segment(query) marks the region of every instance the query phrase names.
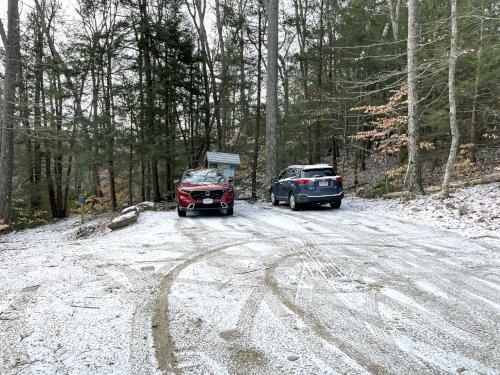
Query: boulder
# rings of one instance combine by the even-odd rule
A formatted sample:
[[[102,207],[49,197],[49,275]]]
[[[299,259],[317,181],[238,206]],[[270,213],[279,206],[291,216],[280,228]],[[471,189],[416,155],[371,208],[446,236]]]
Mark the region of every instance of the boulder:
[[[129,206],[131,207],[127,207],[122,210],[121,214],[123,215],[133,211],[137,211],[137,212],[139,211],[137,207],[135,206]]]
[[[135,210],[119,216],[114,219],[108,224],[108,228],[114,230],[137,222],[139,215],[139,213]]]
[[[138,204],[136,206],[139,211],[139,212],[148,211],[154,211],[156,208],[155,203],[150,201],[146,201]]]

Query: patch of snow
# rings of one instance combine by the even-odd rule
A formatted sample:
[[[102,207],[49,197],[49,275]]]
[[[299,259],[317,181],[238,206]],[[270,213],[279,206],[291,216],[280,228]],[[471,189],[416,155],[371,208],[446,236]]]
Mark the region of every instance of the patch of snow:
[[[430,293],[439,297],[448,299],[450,297],[449,296],[434,285],[426,280],[418,280],[415,284],[424,291]]]
[[[180,219],[175,212],[143,212],[136,224],[121,230],[97,232],[90,238],[74,238],[79,218],[72,218],[33,229],[0,237],[0,373],[126,373],[159,374],[151,325],[162,280],[169,274],[170,286],[165,295],[168,305],[168,334],[176,368],[187,373],[254,373],[265,374],[290,373],[358,374],[374,372],[408,373],[455,371],[460,366],[472,372],[494,373],[499,363],[495,345],[499,301],[500,260],[494,231],[488,229],[496,219],[478,226],[472,221],[467,231],[460,226],[467,215],[455,218],[454,211],[427,197],[435,211],[449,212],[446,217],[447,229],[431,216],[411,209],[427,202],[368,201],[347,196],[341,209],[319,208],[294,212],[285,206],[273,207],[267,203],[237,202],[234,216],[190,214]],[[472,207],[499,205],[487,192],[499,184],[455,193],[454,199],[469,195],[478,200]],[[487,243],[471,234],[479,228],[490,237]]]

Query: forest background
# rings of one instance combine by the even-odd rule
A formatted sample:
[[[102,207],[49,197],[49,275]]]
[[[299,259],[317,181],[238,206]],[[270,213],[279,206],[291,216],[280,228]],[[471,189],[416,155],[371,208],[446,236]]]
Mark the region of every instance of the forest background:
[[[0,188],[11,184],[12,194],[4,194],[0,212],[3,221],[21,228],[69,215],[81,194],[86,198],[89,210],[110,210],[139,201],[173,199],[175,187],[173,182],[185,169],[203,165],[206,150],[241,153],[242,165],[237,174],[239,197],[267,198],[266,187],[271,174],[290,164],[327,162],[346,178],[346,187],[358,187],[359,193],[371,197],[402,189],[421,191],[422,185],[441,184],[452,149],[458,150],[447,177],[477,176],[499,171],[500,65],[500,4],[493,0],[408,0],[286,0],[270,8],[267,2],[255,0],[76,0],[68,1],[48,0],[24,1],[11,0],[2,5],[1,98]],[[408,154],[418,152],[417,184],[408,184],[408,174],[415,159]],[[277,54],[269,48],[274,25],[278,31]],[[266,86],[277,89],[277,105],[267,99]],[[277,61],[276,80],[268,70]],[[415,6],[416,12],[409,17],[409,8]],[[407,63],[413,55],[414,69]],[[418,149],[410,150],[413,140]]]

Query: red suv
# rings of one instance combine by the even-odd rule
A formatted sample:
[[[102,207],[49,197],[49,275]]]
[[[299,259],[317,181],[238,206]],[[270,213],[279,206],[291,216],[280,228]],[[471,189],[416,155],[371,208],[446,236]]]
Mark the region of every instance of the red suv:
[[[178,183],[177,192],[177,211],[179,216],[184,217],[188,211],[217,210],[225,209],[227,215],[233,215],[234,195],[234,191],[232,185],[224,179],[223,175],[218,170],[212,169],[198,169],[186,171]]]

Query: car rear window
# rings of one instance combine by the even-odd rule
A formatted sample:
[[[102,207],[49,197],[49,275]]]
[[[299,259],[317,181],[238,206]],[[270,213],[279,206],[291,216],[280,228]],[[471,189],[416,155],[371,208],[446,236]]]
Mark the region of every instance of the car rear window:
[[[333,176],[334,174],[333,169],[331,168],[322,168],[320,169],[313,169],[303,170],[302,173],[302,177],[308,178],[319,177]]]

